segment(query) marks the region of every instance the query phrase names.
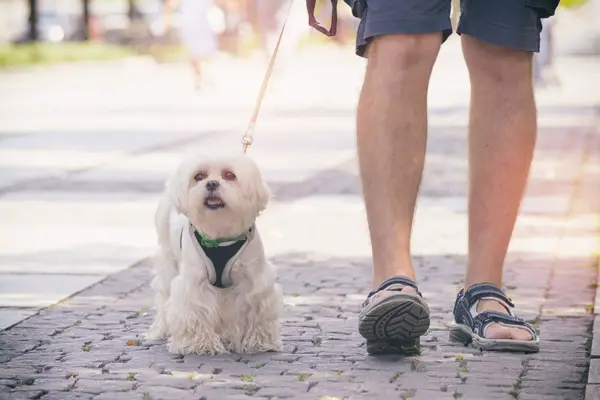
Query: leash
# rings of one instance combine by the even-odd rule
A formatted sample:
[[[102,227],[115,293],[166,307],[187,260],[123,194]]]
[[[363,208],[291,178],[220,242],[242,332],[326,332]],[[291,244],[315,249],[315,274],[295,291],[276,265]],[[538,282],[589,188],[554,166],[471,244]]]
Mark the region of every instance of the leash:
[[[253,136],[256,123],[267,87],[270,80],[281,42],[289,16],[290,16],[293,3],[294,0],[289,0],[290,4],[275,47],[273,52],[270,58],[268,67],[263,79],[258,98],[255,104],[255,108],[246,130],[241,140],[243,153],[246,153],[253,142]],[[321,24],[316,19],[314,15],[316,0],[306,0],[307,10],[309,18],[309,25],[321,33],[329,37],[335,36],[337,28],[337,4],[338,0],[330,0],[332,5],[332,12],[330,29],[328,30]]]
[[[273,69],[278,53],[280,45],[285,29],[289,16],[290,16],[293,3],[293,0],[290,0],[289,6],[275,47],[271,56],[269,62],[265,75],[264,75],[262,83],[253,113],[241,142],[243,152],[246,153],[248,149],[253,142],[253,135],[255,126],[260,110],[272,73]]]

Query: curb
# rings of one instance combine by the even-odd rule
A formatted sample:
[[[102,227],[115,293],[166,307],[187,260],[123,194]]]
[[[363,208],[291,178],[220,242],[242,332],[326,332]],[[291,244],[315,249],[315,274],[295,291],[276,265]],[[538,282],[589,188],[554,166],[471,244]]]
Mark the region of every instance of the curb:
[[[597,197],[598,204],[594,206],[597,220],[595,253],[591,254],[592,266],[596,271],[595,291],[595,295],[593,311],[594,316],[591,335],[591,342],[589,358],[589,364],[585,395],[585,400],[595,400],[600,399],[600,270],[600,201]],[[595,180],[596,191],[600,194],[600,180]],[[596,128],[591,134],[600,136],[600,129]],[[596,142],[600,142],[597,138]]]
[[[595,285],[596,283],[596,290],[594,308],[594,319],[592,329],[592,340],[590,352],[590,360],[587,380],[586,385],[585,400],[595,400],[600,399],[600,274],[597,273]],[[600,254],[595,256],[595,267],[597,272],[600,265]]]

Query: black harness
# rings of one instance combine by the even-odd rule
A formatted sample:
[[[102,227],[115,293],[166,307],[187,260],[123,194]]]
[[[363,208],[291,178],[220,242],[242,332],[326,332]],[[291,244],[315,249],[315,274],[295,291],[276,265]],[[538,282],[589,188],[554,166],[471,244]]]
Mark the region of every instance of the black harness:
[[[253,228],[249,228],[247,235],[242,235],[238,238],[232,240],[231,244],[223,245],[218,244],[218,241],[208,241],[204,239],[197,229],[193,228],[194,238],[198,247],[210,262],[214,270],[215,281],[209,283],[218,288],[226,288],[223,282],[223,275],[230,261],[237,255],[247,243],[253,232]],[[182,249],[184,228],[181,233],[180,240],[180,247]],[[224,241],[229,243],[229,240]]]
[[[236,255],[245,243],[247,239],[240,240],[228,246],[208,247],[202,244],[198,231],[194,232],[195,237],[203,251],[213,264],[216,275],[216,281],[213,285],[219,288],[224,288],[222,281],[222,276],[228,261]]]

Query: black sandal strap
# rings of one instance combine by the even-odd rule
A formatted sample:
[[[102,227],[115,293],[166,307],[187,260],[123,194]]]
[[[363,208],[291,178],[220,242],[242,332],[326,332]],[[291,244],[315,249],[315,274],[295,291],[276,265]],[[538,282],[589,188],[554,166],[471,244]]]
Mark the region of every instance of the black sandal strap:
[[[537,335],[532,326],[521,318],[515,316],[492,311],[486,311],[478,314],[473,318],[474,322],[472,326],[474,334],[484,338],[485,329],[492,323],[499,323],[527,329],[531,334],[534,341]]]
[[[483,298],[488,298],[492,297],[503,301],[507,304],[513,309],[514,305],[509,297],[499,288],[496,285],[487,283],[473,285],[464,292],[464,296],[468,299],[471,306]]]
[[[398,285],[407,286],[414,288],[421,297],[423,297],[421,293],[420,293],[416,284],[411,278],[404,276],[395,276],[387,279],[378,286],[378,288],[370,292],[367,297],[368,298],[372,297],[375,294],[382,291],[387,289],[394,285]],[[388,290],[398,291],[402,290],[393,288]]]
[[[456,323],[459,323],[474,327],[474,320],[471,311],[472,306],[484,298],[495,298],[512,308],[515,306],[508,296],[499,288],[495,285],[486,283],[472,285],[467,290],[463,289],[458,293],[453,312]],[[507,312],[511,314],[511,310],[507,308]],[[497,313],[504,316],[506,314]]]

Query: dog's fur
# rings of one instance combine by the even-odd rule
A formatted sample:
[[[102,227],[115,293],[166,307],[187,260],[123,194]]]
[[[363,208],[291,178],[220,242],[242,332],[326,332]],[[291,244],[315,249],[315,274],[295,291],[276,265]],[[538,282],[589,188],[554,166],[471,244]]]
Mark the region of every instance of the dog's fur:
[[[276,282],[276,270],[266,259],[260,236],[256,228],[249,242],[231,269],[232,287],[218,288],[209,282],[206,266],[188,230],[190,222],[199,231],[211,239],[237,236],[248,231],[268,203],[270,194],[255,163],[242,154],[228,157],[187,156],[167,183],[165,194],[159,203],[155,218],[155,222],[160,248],[155,261],[155,276],[152,285],[156,292],[157,315],[146,337],[156,339],[169,339],[168,350],[175,353],[220,354],[228,352],[249,353],[281,350],[279,319],[283,303],[280,287]],[[212,192],[223,203],[221,208],[212,209],[207,202],[210,195],[206,182],[212,180],[219,182],[218,190]]]

